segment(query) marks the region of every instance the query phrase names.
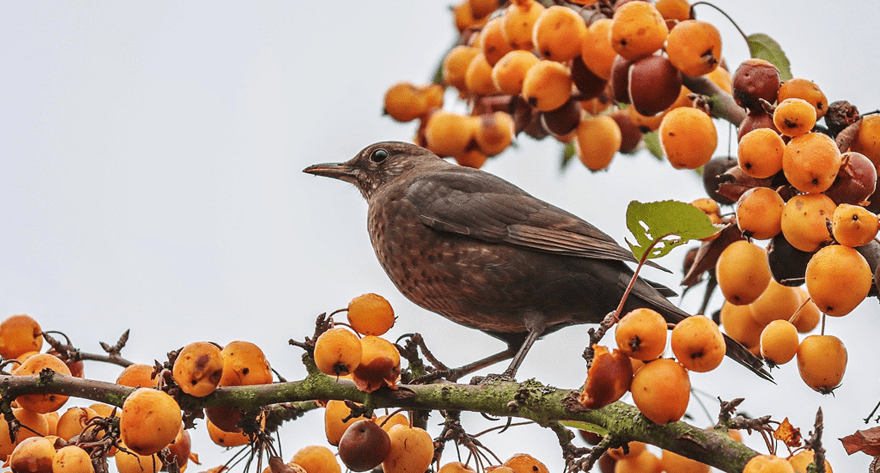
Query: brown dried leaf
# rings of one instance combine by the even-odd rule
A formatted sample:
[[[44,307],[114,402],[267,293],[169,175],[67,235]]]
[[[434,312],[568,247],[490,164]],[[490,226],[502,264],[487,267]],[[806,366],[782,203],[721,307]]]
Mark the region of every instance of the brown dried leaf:
[[[774,433],[774,438],[782,441],[790,447],[799,447],[802,443],[802,437],[799,429],[794,427],[789,421],[787,417],[786,417]]]
[[[876,427],[865,430],[860,430],[848,436],[839,439],[842,443],[847,453],[850,455],[856,452],[861,451],[872,456],[880,456],[880,427]]]

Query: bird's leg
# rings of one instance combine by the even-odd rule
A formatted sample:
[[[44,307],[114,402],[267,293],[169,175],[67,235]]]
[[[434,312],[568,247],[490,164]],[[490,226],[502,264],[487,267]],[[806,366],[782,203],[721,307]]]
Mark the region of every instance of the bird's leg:
[[[420,377],[413,381],[416,384],[429,382],[441,378],[445,378],[453,382],[457,381],[461,377],[504,360],[509,359],[516,353],[516,347],[509,346],[505,350],[476,361],[457,368],[449,369],[439,369],[426,375]]]
[[[543,322],[543,317],[540,317],[541,323],[533,326],[529,326],[529,331],[525,339],[508,367],[501,376],[507,379],[514,379],[515,375],[529,350],[533,344],[543,333],[545,329],[545,325]]]

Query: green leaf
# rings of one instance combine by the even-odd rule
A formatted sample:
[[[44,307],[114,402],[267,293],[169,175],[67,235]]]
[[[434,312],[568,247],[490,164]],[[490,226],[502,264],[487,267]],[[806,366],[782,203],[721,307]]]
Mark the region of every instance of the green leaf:
[[[662,148],[660,144],[658,132],[654,131],[649,133],[644,134],[642,139],[645,146],[648,151],[654,156],[658,159],[663,160],[663,153]]]
[[[605,428],[598,425],[580,421],[564,420],[559,422],[564,426],[588,431],[604,436],[608,433],[608,429]]]
[[[575,148],[574,143],[570,142],[564,145],[562,152],[560,164],[560,171],[564,171],[570,163],[575,156]]]
[[[779,69],[781,81],[787,81],[793,77],[791,73],[789,60],[778,43],[767,35],[762,33],[755,33],[747,37],[749,47],[752,58],[757,58],[766,60],[775,65]]]
[[[627,242],[636,258],[641,259],[651,247],[648,259],[661,257],[667,254],[674,248],[694,239],[704,238],[710,236],[720,230],[711,223],[706,214],[701,210],[687,203],[669,200],[660,202],[644,203],[631,201],[627,209],[627,227],[636,239],[636,244]],[[658,243],[651,248],[656,241]]]

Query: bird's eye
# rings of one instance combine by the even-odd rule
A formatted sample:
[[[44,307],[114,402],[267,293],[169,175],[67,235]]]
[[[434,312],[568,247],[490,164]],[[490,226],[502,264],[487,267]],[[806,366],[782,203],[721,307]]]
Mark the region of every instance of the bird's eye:
[[[385,160],[388,156],[388,152],[384,149],[377,149],[372,152],[370,157],[371,161],[379,163]]]

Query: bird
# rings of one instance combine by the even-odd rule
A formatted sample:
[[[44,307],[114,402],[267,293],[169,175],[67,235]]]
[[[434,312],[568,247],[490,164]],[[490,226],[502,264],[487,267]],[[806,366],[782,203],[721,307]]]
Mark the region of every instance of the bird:
[[[454,164],[413,143],[389,141],[371,144],[347,162],[315,164],[304,169],[304,173],[337,179],[354,185],[368,202],[367,228],[378,261],[397,289],[413,303],[459,324],[481,331],[507,343],[506,350],[456,369],[452,379],[510,358],[512,362],[500,376],[512,380],[533,343],[543,336],[572,325],[600,323],[607,314],[616,309],[634,272],[625,262],[638,263],[633,254],[595,226],[577,216],[533,196],[508,181],[484,171]],[[636,308],[649,308],[658,311],[670,324],[691,316],[667,299],[668,290],[639,277],[624,305],[624,313]],[[765,379],[771,379],[761,360],[735,341],[726,337],[727,355]]]

